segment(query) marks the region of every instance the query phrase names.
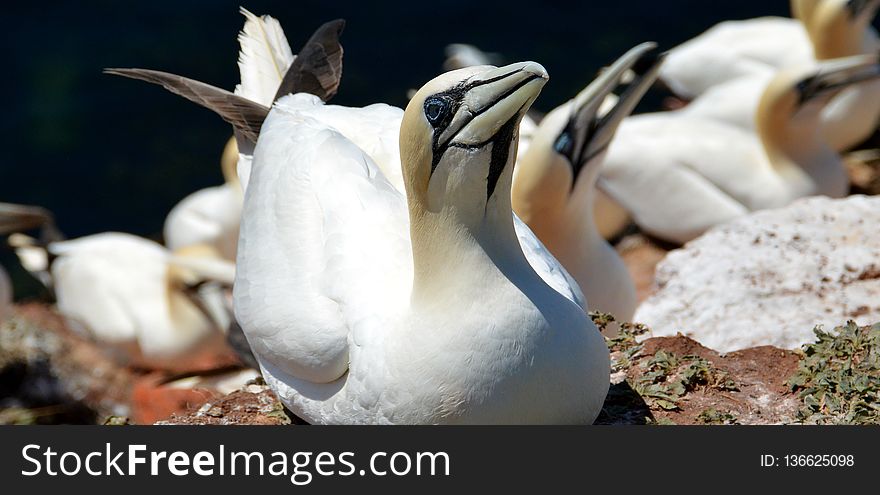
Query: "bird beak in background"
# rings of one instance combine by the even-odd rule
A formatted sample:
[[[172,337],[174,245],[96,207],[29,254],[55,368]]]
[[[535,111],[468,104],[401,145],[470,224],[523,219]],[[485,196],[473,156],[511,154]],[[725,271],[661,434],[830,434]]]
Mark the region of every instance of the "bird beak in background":
[[[865,55],[831,60],[821,64],[819,70],[812,75],[801,80],[796,87],[801,104],[805,103],[820,97],[833,95],[850,86],[880,78],[880,66],[877,55]]]
[[[638,103],[657,78],[665,54],[658,53],[656,44],[649,42],[636,46],[621,57],[611,66],[600,73],[594,81],[574,98],[569,122],[556,144],[556,150],[567,157],[576,170],[608,147],[619,125],[634,109]],[[632,79],[613,107],[602,115],[600,115],[602,105],[608,95],[621,85],[623,78],[628,75],[632,75]]]

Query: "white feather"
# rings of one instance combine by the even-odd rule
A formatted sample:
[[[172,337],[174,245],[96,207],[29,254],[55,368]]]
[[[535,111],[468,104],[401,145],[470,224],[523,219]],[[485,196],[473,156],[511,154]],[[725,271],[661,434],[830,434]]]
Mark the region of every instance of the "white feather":
[[[269,15],[257,16],[242,7],[241,12],[247,19],[238,39],[240,44],[239,64],[241,83],[235,87],[235,94],[239,95],[266,106],[270,106],[285,74],[295,58],[280,23]]]

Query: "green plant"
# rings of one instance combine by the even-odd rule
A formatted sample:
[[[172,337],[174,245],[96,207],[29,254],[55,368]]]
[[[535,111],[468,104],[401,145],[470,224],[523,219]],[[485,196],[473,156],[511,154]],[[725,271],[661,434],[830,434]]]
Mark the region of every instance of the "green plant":
[[[803,402],[798,412],[798,420],[803,423],[822,424],[880,424],[880,324],[860,327],[851,320],[844,326],[835,328],[832,332],[824,332],[820,326],[813,329],[818,339],[815,343],[802,346],[802,357],[796,374],[789,379],[787,383]]]

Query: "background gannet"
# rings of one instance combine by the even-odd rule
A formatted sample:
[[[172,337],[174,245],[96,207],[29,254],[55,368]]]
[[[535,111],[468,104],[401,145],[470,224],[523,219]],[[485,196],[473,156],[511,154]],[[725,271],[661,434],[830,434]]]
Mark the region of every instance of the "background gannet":
[[[822,0],[814,10],[812,26],[809,31],[815,55],[808,59],[796,61],[793,66],[812,67],[821,61],[863,54],[875,54],[880,52],[880,42],[871,24],[880,6],[880,0],[872,0],[868,2],[849,2],[845,0]],[[870,83],[849,88],[833,99],[822,112],[822,129],[826,142],[835,150],[844,151],[864,141],[875,131],[880,120],[880,83]],[[758,72],[711,87],[680,111],[691,115],[710,118],[732,123],[745,129],[754,130],[756,123],[756,113],[762,94],[776,74],[776,69]]]
[[[631,321],[637,303],[635,287],[623,262],[597,229],[593,217],[595,186],[607,148],[619,123],[630,113],[656,78],[659,65],[654,43],[646,43],[631,50],[601,74],[574,99],[551,111],[541,122],[529,149],[518,161],[512,189],[512,207],[573,276],[583,291],[590,309],[612,314],[619,321]],[[609,94],[618,87],[625,72],[635,66],[639,74],[612,108],[600,109]],[[605,328],[609,334],[616,334],[617,324]]]
[[[813,58],[813,47],[805,26],[811,18],[760,17],[743,21],[725,21],[717,24],[702,34],[670,50],[660,71],[660,79],[677,95],[688,100],[692,100],[714,86],[740,78],[772,73],[781,68],[802,63]],[[816,4],[826,0],[791,0],[792,15],[813,15]]]
[[[796,16],[811,16],[793,19],[778,17],[764,17],[740,21],[724,21],[714,26],[702,34],[670,50],[660,72],[660,79],[677,95],[688,100],[692,100],[714,86],[740,78],[772,73],[782,68],[813,60],[813,47],[805,26],[810,23],[817,4],[828,0],[790,0],[792,13]]]
[[[51,259],[51,265],[41,267],[22,261],[27,269],[51,273],[51,287],[55,292],[58,309],[76,331],[115,352],[120,360],[137,366],[175,370],[186,370],[187,365],[203,356],[221,354],[225,348],[225,331],[231,319],[224,289],[232,284],[235,269],[232,263],[223,259],[210,246],[192,246],[173,252],[152,241],[128,234],[109,232],[66,241],[51,242],[44,248]],[[37,249],[39,243],[22,244],[21,235],[14,245],[18,252]]]
[[[851,1],[847,0],[825,0],[816,10],[814,23],[811,28],[817,60],[825,60],[861,54],[880,54],[880,39],[871,24],[880,9],[880,0]],[[832,148],[839,151],[848,150],[868,139],[880,127],[880,81],[853,86],[845,90],[827,105],[822,114],[823,136]]]
[[[542,67],[531,62],[499,68],[480,67],[447,73],[424,86],[406,108],[401,131],[401,153],[407,199],[387,181],[374,161],[340,133],[286,106],[290,97],[279,99],[262,128],[244,208],[235,287],[235,314],[248,336],[268,383],[297,415],[316,423],[590,423],[598,414],[608,387],[608,352],[601,337],[581,309],[545,284],[527,263],[516,236],[509,197],[517,124],[548,77]]]
[[[786,205],[796,198],[813,195],[844,196],[848,191],[848,179],[839,154],[829,148],[821,136],[821,111],[832,98],[850,85],[878,78],[878,66],[872,56],[823,62],[816,68],[783,70],[773,81],[763,95],[758,113],[759,137],[742,129],[710,119],[691,117],[673,112],[637,115],[624,121],[611,145],[600,180],[601,187],[629,210],[640,227],[651,234],[669,241],[683,243],[697,236],[711,226],[725,222],[748,211]]]

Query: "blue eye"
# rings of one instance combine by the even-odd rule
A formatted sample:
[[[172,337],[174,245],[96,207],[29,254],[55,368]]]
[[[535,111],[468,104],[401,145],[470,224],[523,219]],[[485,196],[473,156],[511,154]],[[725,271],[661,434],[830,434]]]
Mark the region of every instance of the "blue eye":
[[[429,122],[433,125],[435,125],[441,121],[447,112],[448,106],[447,102],[443,99],[439,98],[431,98],[426,101],[424,107],[425,114]]]
[[[567,130],[559,135],[554,145],[554,150],[558,153],[566,156],[570,156],[573,151],[573,142]]]

